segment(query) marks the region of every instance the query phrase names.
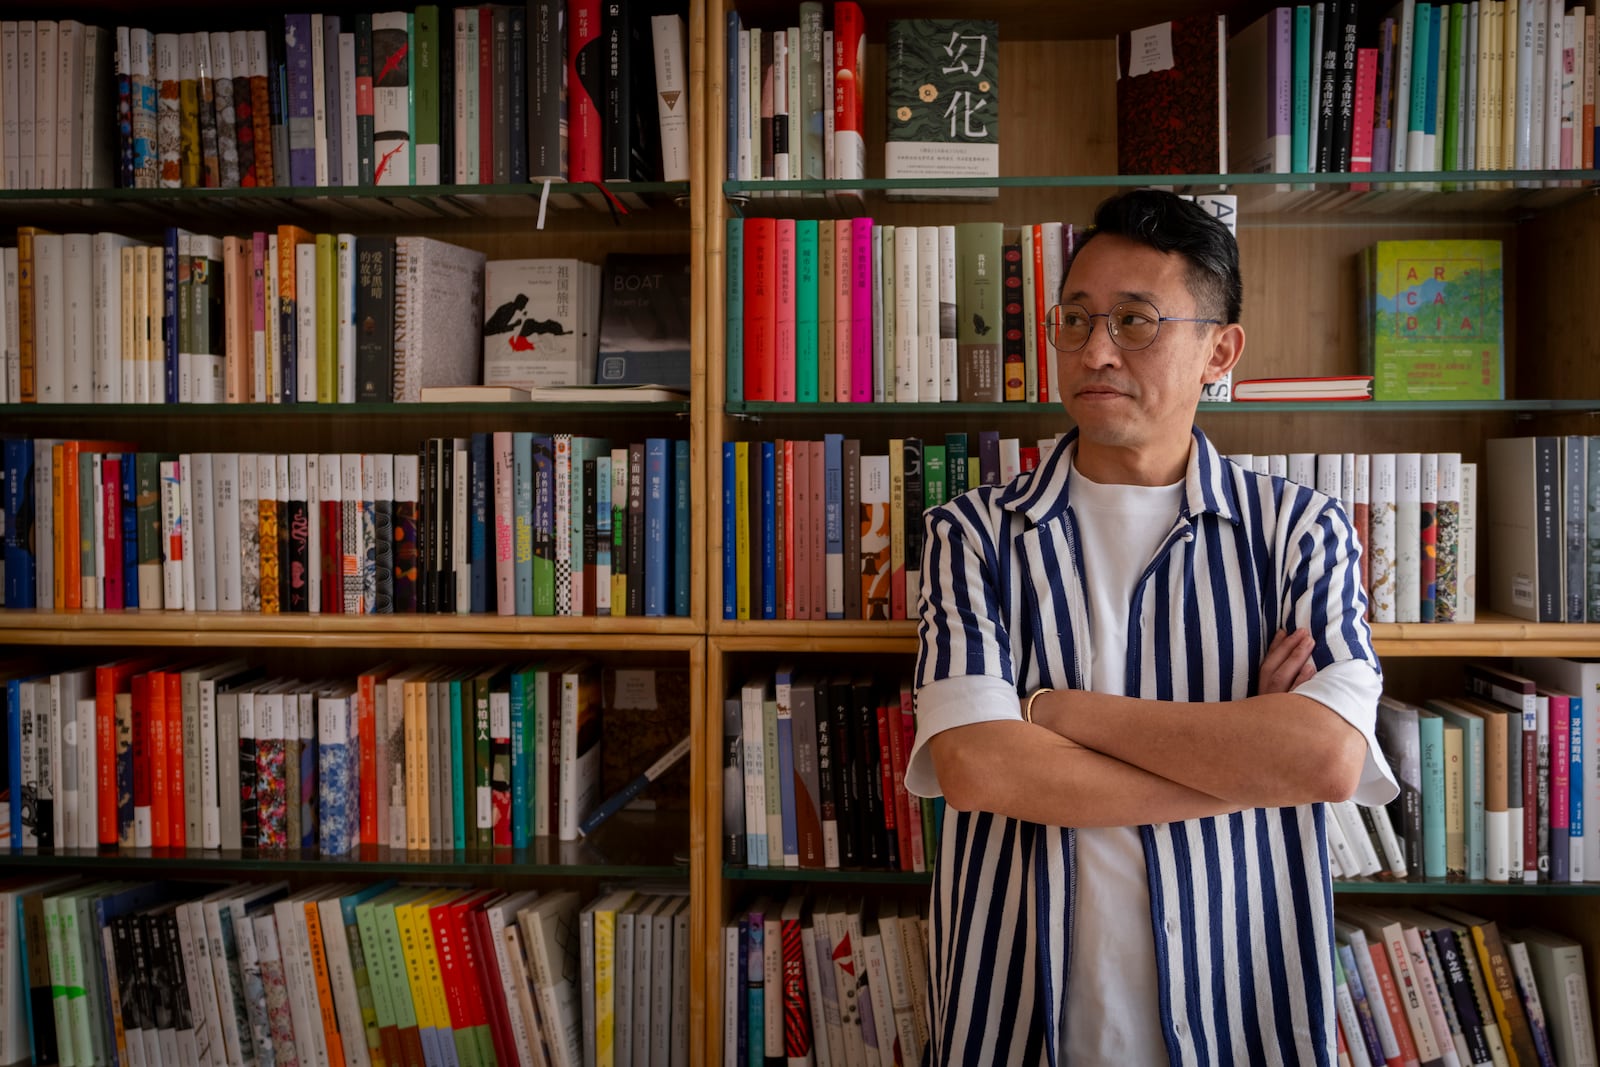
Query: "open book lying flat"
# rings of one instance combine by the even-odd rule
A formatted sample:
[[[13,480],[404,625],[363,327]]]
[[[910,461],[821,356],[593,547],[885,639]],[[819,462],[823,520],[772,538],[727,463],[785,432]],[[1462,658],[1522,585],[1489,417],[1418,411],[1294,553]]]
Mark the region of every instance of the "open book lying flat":
[[[506,386],[473,386],[423,387],[419,400],[424,403],[591,402],[682,402],[688,399],[686,392],[655,386],[624,386],[587,385],[533,388]]]

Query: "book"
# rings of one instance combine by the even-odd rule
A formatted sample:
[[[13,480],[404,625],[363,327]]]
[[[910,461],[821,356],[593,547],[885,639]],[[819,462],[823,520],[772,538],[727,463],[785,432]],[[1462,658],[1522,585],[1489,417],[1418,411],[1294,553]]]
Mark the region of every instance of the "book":
[[[404,236],[396,239],[393,370],[392,397],[395,402],[416,402],[422,387],[477,384],[480,380],[481,349],[478,340],[485,290],[485,256],[480,252],[429,238]]]
[[[1236,381],[1233,386],[1232,399],[1238,401],[1363,401],[1373,399],[1373,377],[1365,375],[1251,379]]]
[[[574,259],[491,260],[485,269],[482,313],[482,384],[531,388],[584,385],[595,381],[594,364],[597,308],[593,299],[593,278],[600,268]]]
[[[1118,173],[1123,174],[1221,174],[1228,170],[1226,53],[1227,29],[1226,16],[1208,13],[1186,16],[1117,35],[1117,71],[1116,96]]]
[[[592,381],[602,385],[647,385],[688,390],[690,380],[689,314],[691,289],[689,256],[675,253],[650,255],[614,252],[607,256],[602,276],[599,316],[598,360]]]
[[[999,120],[998,75],[1000,44],[998,21],[982,19],[918,19],[890,19],[885,52],[888,106],[885,130],[885,177],[890,179],[954,177],[965,178],[997,177],[999,170]],[[999,191],[993,187],[891,190],[890,199],[993,199]]]
[[[1363,373],[1374,375],[1374,399],[1385,401],[1504,399],[1504,297],[1501,242],[1495,240],[1379,241],[1361,253],[1363,323],[1360,338]]]

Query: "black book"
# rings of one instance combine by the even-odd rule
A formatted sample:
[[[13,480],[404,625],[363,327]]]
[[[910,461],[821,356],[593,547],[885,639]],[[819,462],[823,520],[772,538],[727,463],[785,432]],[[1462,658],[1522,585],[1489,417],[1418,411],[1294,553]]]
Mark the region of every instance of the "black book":
[[[357,401],[364,403],[389,403],[393,401],[393,327],[395,296],[395,240],[393,236],[361,235],[356,240],[357,271],[356,316],[356,359]]]
[[[142,1030],[143,1018],[139,987],[142,980],[142,973],[135,958],[130,924],[138,921],[136,915],[123,914],[111,919],[112,956],[117,977],[117,1003],[115,1007],[121,1018],[124,1031]]]
[[[568,173],[566,139],[561,135],[567,97],[565,77],[567,32],[564,20],[566,8],[560,0],[529,0],[527,7],[527,177],[532,180],[566,181]]]
[[[840,820],[839,816],[837,782],[840,774],[832,711],[830,686],[826,679],[808,678],[806,682],[814,691],[813,707],[816,738],[818,801],[823,828],[824,858],[826,863],[830,823],[837,843]]]
[[[438,483],[436,500],[438,537],[434,554],[434,611],[449,614],[456,612],[454,559],[456,538],[465,532],[455,530],[455,442],[453,438],[445,437],[438,439]]]
[[[855,734],[851,684],[849,678],[832,678],[828,684],[828,718],[830,722],[833,753],[831,778],[837,816],[841,867],[857,867],[863,865],[863,848],[861,840],[861,800],[864,771],[858,754],[859,746]]]
[[[645,515],[644,486],[645,444],[638,442],[628,446],[628,524],[627,615],[640,616],[644,615],[645,545]]]
[[[510,9],[508,74],[509,96],[509,136],[507,141],[509,156],[509,183],[520,184],[529,181],[528,160],[528,102],[526,90],[528,75],[528,11],[522,7],[514,6]]]
[[[762,481],[764,468],[761,454],[762,450],[760,442],[751,442],[748,451],[748,498],[747,503],[749,542],[747,562],[750,614],[751,619],[763,618],[763,585],[762,550],[763,540]]]
[[[1339,45],[1338,92],[1333,139],[1334,157],[1334,170],[1338,172],[1350,172],[1352,163],[1352,150],[1355,121],[1355,90],[1357,55],[1357,0],[1340,0],[1341,17]]]
[[[342,29],[342,18],[336,14],[312,15],[321,18],[323,29],[324,79],[326,99],[331,102],[338,100],[339,72],[339,39]],[[329,186],[343,186],[343,165],[342,108],[336,103],[325,107],[326,151]]]
[[[862,606],[862,563],[861,550],[862,516],[860,497],[860,465],[861,447],[859,439],[844,439],[842,447],[842,510],[844,553],[844,583],[845,619],[858,620],[864,618]]]
[[[417,611],[424,614],[434,612],[435,576],[434,553],[438,538],[437,517],[438,438],[430,438],[422,444],[419,460],[419,494],[417,530]]]
[[[493,9],[491,58],[492,76],[492,98],[487,103],[491,108],[493,131],[491,164],[493,180],[497,184],[507,184],[510,179],[510,99],[511,95],[510,74],[510,20],[508,6],[496,4]]]
[[[308,574],[312,551],[320,551],[320,546],[312,546],[309,537],[309,523],[312,505],[308,495],[320,490],[306,485],[297,499],[292,492],[288,504],[288,518],[283,527],[287,534],[287,555],[280,555],[280,567],[287,581],[286,598],[283,602],[290,613],[307,613],[310,609]]]
[[[182,1041],[185,1033],[192,1035],[195,1028],[195,1021],[189,994],[191,977],[185,968],[175,905],[169,906],[162,912],[164,947],[169,958],[168,966],[172,979],[168,992],[172,1008],[174,1027]]]
[[[439,180],[441,184],[454,184],[457,179],[455,171],[455,146],[457,134],[455,123],[454,93],[455,79],[455,53],[454,18],[442,11],[438,23],[439,42],[436,66],[439,73]]]
[[[692,286],[689,256],[679,253],[614,253],[607,256],[602,277],[597,383],[609,385],[651,385],[687,389],[690,383],[690,310]]]
[[[1442,924],[1429,931],[1423,931],[1424,936],[1431,936],[1437,951],[1439,968],[1443,972],[1444,988],[1440,991],[1453,1004],[1472,1063],[1494,1062],[1484,1032],[1485,1022],[1462,953],[1476,950],[1463,945],[1456,931]]]
[[[923,549],[924,474],[923,469],[923,444],[920,438],[910,437],[903,440],[904,564],[907,575],[920,574]],[[906,614],[911,620],[918,617],[917,609],[921,586],[908,578],[906,593]]]
[[[1317,98],[1318,112],[1311,120],[1317,123],[1317,155],[1314,168],[1316,172],[1329,172],[1335,169],[1337,154],[1333,144],[1337,125],[1337,98],[1339,83],[1339,60],[1343,35],[1344,3],[1339,0],[1331,0],[1325,6],[1325,11],[1320,54],[1315,57],[1316,69],[1314,75],[1318,80],[1320,87]]]
[[[549,434],[533,433],[531,445],[531,454],[533,477],[533,508],[535,516],[532,533],[532,544],[536,576],[543,570],[552,576],[550,601],[553,605],[554,545],[554,463],[553,440]],[[539,613],[539,579],[535,577],[535,614]],[[614,567],[621,564],[620,558],[614,558]]]
[[[375,118],[370,112],[356,115],[356,140],[358,181],[361,186],[368,187],[375,185]],[[354,35],[356,76],[358,84],[364,81],[369,84],[373,77],[373,54],[371,13],[361,12],[355,15]],[[453,49],[443,49],[443,56],[452,60]],[[367,238],[358,238],[358,249]],[[454,109],[444,108],[444,112],[448,113]]]
[[[871,678],[856,678],[852,685],[856,735],[858,746],[855,762],[861,770],[859,821],[864,849],[863,864],[872,867],[890,867],[890,853],[886,835],[886,824],[882,782],[882,762],[878,726],[878,697]]]
[[[734,864],[747,863],[747,842],[744,807],[743,744],[742,698],[738,695],[725,699],[723,718],[724,753],[723,776],[723,819],[724,841],[723,852],[726,862]]]
[[[582,461],[583,492],[582,505],[582,574],[584,614],[597,615],[597,505],[596,462],[592,459]]]
[[[29,1012],[32,1022],[33,1062],[42,1064],[55,1063],[59,1059],[51,979],[48,962],[46,923],[43,907],[43,898],[46,894],[60,892],[60,886],[47,890],[37,890],[22,897],[20,901],[28,979]]]
[[[995,486],[1002,484],[1002,478],[999,448],[999,431],[980,431],[978,437],[978,452],[980,484]]]

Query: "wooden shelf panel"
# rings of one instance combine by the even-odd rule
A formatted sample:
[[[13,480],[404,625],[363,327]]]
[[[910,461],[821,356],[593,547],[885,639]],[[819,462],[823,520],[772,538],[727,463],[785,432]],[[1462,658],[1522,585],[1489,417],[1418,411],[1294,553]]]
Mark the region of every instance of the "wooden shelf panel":
[[[575,649],[617,647],[655,651],[688,651],[701,641],[700,625],[692,618],[507,617],[483,615],[263,615],[255,613],[139,613],[0,611],[0,645],[117,645],[211,647],[458,649]]]

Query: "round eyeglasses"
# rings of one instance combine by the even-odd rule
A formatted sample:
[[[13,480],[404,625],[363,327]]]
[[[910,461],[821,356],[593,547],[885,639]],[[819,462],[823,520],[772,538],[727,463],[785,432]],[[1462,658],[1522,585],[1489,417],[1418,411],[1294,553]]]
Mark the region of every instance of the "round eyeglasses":
[[[1059,304],[1051,308],[1046,316],[1046,335],[1051,345],[1059,351],[1069,353],[1080,351],[1087,344],[1096,318],[1105,318],[1108,335],[1118,347],[1126,351],[1138,351],[1149,347],[1159,334],[1161,324],[1167,322],[1185,322],[1220,325],[1223,321],[1211,318],[1173,317],[1162,316],[1155,306],[1145,301],[1125,301],[1114,305],[1108,313],[1092,314],[1079,304]]]

